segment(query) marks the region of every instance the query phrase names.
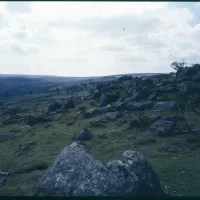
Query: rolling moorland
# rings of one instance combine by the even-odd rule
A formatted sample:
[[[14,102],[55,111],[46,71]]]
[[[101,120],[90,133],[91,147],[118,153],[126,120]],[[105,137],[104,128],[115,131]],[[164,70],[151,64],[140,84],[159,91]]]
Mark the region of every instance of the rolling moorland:
[[[49,194],[54,195],[99,195],[145,195],[148,189],[150,195],[160,195],[163,190],[165,195],[180,196],[200,196],[199,186],[200,172],[199,168],[200,162],[200,65],[196,64],[191,67],[187,67],[174,63],[175,73],[163,74],[139,74],[119,75],[104,77],[90,77],[86,78],[34,76],[12,76],[0,75],[0,195],[11,195],[28,196]],[[109,191],[99,188],[98,177],[90,171],[97,170],[100,165],[117,189],[118,193],[113,189]],[[54,175],[58,175],[59,168],[65,170],[62,162],[66,162],[64,166],[69,166],[75,169],[80,169],[78,177],[71,180],[75,173],[70,171],[71,175],[66,174],[67,184],[61,178],[57,180],[58,186],[53,183]],[[128,166],[133,164],[119,161],[123,155],[126,159],[129,154],[134,154],[135,162],[139,163],[137,171],[133,167],[134,175]],[[85,180],[94,180],[87,188],[97,187],[93,193],[83,193],[81,187],[86,188]],[[75,185],[67,191],[63,191],[63,185],[67,188],[64,184]],[[132,188],[127,192],[121,192],[123,187]],[[122,185],[118,185],[114,182],[120,178]],[[149,178],[144,174],[148,171],[153,178]],[[79,160],[86,165],[79,168]],[[118,169],[126,169],[126,175]],[[142,156],[133,152],[139,152],[148,157]],[[66,154],[66,161],[61,157]],[[76,188],[77,181],[81,188]],[[157,176],[152,172],[152,168],[156,172]],[[146,165],[145,171],[141,166]],[[101,178],[105,177],[102,171]],[[129,151],[126,155],[122,153]],[[105,182],[109,187],[110,183]],[[89,151],[94,157],[90,156]],[[48,179],[49,183],[44,182]]]

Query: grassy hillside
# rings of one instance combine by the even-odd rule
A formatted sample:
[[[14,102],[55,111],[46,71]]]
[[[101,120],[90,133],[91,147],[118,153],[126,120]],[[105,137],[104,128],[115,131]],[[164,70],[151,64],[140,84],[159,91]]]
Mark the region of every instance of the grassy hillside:
[[[105,115],[104,113],[98,114],[89,118],[81,117],[77,115],[78,110],[85,108],[87,110],[99,108],[99,97],[95,97],[86,91],[80,91],[75,94],[66,94],[66,91],[54,92],[47,94],[41,92],[53,86],[42,80],[38,81],[36,86],[34,80],[33,82],[24,78],[16,79],[12,78],[13,82],[8,85],[3,84],[6,89],[15,90],[13,86],[21,88],[24,84],[23,90],[28,90],[29,86],[33,91],[37,89],[37,94],[1,98],[4,104],[1,108],[0,113],[1,126],[0,129],[0,136],[6,133],[14,133],[17,137],[1,142],[0,140],[0,171],[7,171],[11,172],[5,184],[0,185],[0,195],[26,195],[30,196],[34,195],[33,189],[38,178],[53,161],[61,150],[72,142],[72,136],[79,132],[82,128],[87,127],[93,134],[92,140],[81,142],[95,157],[105,162],[119,158],[124,151],[129,150],[137,150],[147,155],[154,168],[157,172],[160,178],[163,188],[172,195],[189,195],[196,196],[200,195],[198,184],[200,176],[199,170],[200,162],[200,136],[189,133],[172,135],[163,137],[159,137],[143,127],[130,127],[132,116],[138,111],[124,110],[120,110],[119,114],[128,114],[128,118],[124,121],[120,117],[112,121],[106,119],[102,125],[94,127],[88,126],[88,122],[95,121],[100,122]],[[58,100],[63,101],[67,100],[72,95],[76,104],[74,108],[68,109],[62,112],[56,112],[50,119],[45,122],[37,123],[32,126],[28,126],[23,119],[23,117],[32,114],[45,114],[48,110],[50,104]],[[117,85],[117,89],[109,89],[109,92],[115,93],[119,92],[120,98],[126,96],[127,92],[138,79],[122,80],[113,84]],[[143,115],[148,114],[151,116],[175,116],[175,111],[162,111],[156,112],[151,109],[147,109],[139,112]],[[192,111],[188,110],[185,114],[187,120],[197,126],[200,124],[200,116],[194,114]],[[157,151],[158,149],[163,142],[178,147],[178,152]],[[28,141],[34,141],[37,143],[19,155],[19,145]],[[159,95],[168,101],[176,99],[176,92],[162,92]],[[150,79],[159,80],[163,83],[168,83],[169,77],[160,75],[155,75]],[[18,116],[19,121],[8,124],[2,124],[6,120],[15,118]],[[140,77],[139,86],[143,84]],[[3,96],[4,91],[0,90]],[[19,102],[13,104],[10,102]],[[17,81],[19,85],[15,85]]]

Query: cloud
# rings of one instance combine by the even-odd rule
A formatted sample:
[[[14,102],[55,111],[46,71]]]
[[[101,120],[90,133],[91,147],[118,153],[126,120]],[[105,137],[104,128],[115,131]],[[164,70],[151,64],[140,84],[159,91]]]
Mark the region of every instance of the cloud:
[[[106,51],[114,51],[112,52],[118,51],[116,52],[120,51],[118,52],[123,51],[127,50],[126,49],[125,47],[121,46],[110,45],[106,45],[102,47],[99,49]]]
[[[25,46],[27,50],[28,53],[36,54],[42,51],[42,48],[39,46],[35,44],[26,44]]]
[[[1,53],[8,53],[12,54],[13,53],[25,55],[27,54],[26,51],[25,47],[21,44],[15,41],[8,40],[4,40],[0,42],[0,45]]]
[[[67,57],[69,58],[63,57],[60,57],[56,58],[50,59],[51,61],[56,62],[87,62],[87,59],[86,58],[76,57]]]
[[[6,2],[6,6],[7,8],[10,12],[29,13],[31,10],[31,5],[30,7],[31,3],[29,2],[23,2],[17,1],[19,2]]]
[[[4,40],[0,42],[0,49],[1,53],[6,54],[13,54],[13,53],[15,54],[22,55],[35,54],[41,51],[41,48],[39,46],[32,44],[25,44],[25,45],[21,43],[14,40]]]
[[[120,62],[127,63],[133,63],[142,62],[146,62],[147,60],[143,57],[135,57],[131,56],[129,57],[123,57],[119,59]]]
[[[29,36],[29,35],[28,31],[24,30],[21,30],[14,32],[13,35],[16,39],[22,40],[26,40]]]
[[[193,61],[197,62],[200,61],[198,54],[200,50],[200,44],[196,41],[200,41],[200,27],[197,3],[189,2],[191,3],[145,2],[41,2],[0,2],[0,69],[2,73],[7,72],[12,73],[24,73],[79,76],[106,75],[123,73],[154,72],[167,72],[171,71],[170,62],[184,59],[188,62]]]

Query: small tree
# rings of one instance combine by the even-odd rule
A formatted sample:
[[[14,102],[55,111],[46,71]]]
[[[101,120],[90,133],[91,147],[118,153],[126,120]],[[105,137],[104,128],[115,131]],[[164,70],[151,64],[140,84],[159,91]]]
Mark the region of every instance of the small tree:
[[[191,130],[185,117],[185,111],[188,103],[188,99],[186,98],[187,99],[183,98],[180,98],[180,94],[178,88],[179,88],[178,73],[180,70],[186,67],[186,64],[184,60],[181,62],[172,62],[170,66],[175,70],[176,70],[176,75],[174,85],[175,83],[176,88],[178,91],[176,93],[176,119],[178,119],[178,112],[180,113],[183,119],[188,130],[191,131]]]
[[[171,63],[170,67],[171,65],[171,69],[172,68],[177,71],[181,68],[187,67],[186,66],[186,64],[184,60],[181,62],[176,62],[176,61]]]

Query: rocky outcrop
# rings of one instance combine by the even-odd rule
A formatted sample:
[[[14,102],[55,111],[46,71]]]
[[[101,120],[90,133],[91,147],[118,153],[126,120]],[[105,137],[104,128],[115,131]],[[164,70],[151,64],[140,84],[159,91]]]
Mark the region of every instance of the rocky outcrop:
[[[158,98],[156,94],[151,94],[148,98],[149,101],[154,101],[158,99],[156,98]]]
[[[77,115],[82,117],[85,118],[91,118],[96,116],[102,113],[103,111],[103,109],[99,108],[93,108],[95,109],[86,110],[88,111],[82,110],[77,112]]]
[[[129,111],[136,111],[141,109],[141,103],[137,102],[128,102],[130,103],[126,103],[124,106],[124,110],[125,109]]]
[[[91,139],[92,137],[92,133],[86,128],[83,129],[76,135],[72,137],[73,142],[74,141],[78,140],[83,141],[87,141]]]
[[[49,121],[50,120],[43,115],[40,114],[36,115],[32,114],[27,117],[25,118],[24,119],[25,124],[26,124],[30,126],[32,126],[36,124]]]
[[[171,152],[177,152],[178,150],[179,149],[175,146],[170,145],[168,144],[162,143],[159,148],[158,151]]]
[[[156,91],[159,92],[165,93],[170,92],[174,91],[173,90],[173,87],[171,86],[161,86],[157,88]]]
[[[198,81],[199,83],[200,79],[200,72],[198,72],[197,75],[192,78],[194,81]]]
[[[131,121],[130,125],[130,129],[131,128],[139,127],[146,128],[151,124],[157,119],[157,117],[150,115],[146,115],[134,114]]]
[[[161,117],[152,124],[151,124],[149,128],[151,129],[149,130],[152,130],[154,134],[156,134],[158,136],[165,136],[172,135],[173,132],[172,131],[174,124],[174,122],[172,120],[163,118],[164,117]]]
[[[113,120],[118,119],[116,118],[120,115],[119,114],[118,112],[109,112],[105,113],[105,119],[109,120]]]
[[[123,153],[122,159],[109,162],[105,165],[100,161],[96,159],[82,146],[74,142],[70,146],[63,149],[53,163],[39,179],[37,182],[37,186],[38,192],[46,195],[67,196],[130,196],[145,195],[150,196],[163,195],[163,192],[161,188],[159,179],[156,173],[152,168],[151,164],[143,154],[135,151],[127,151]]]
[[[181,117],[171,116],[173,117],[163,117],[159,116],[155,118],[149,127],[150,131],[151,129],[153,133],[159,136],[179,135],[182,134],[188,133],[188,130],[185,122],[183,118]]]
[[[177,90],[181,92],[187,92],[188,90],[188,88],[186,84],[182,83],[181,83],[177,85]]]
[[[18,153],[21,154],[25,151],[29,150],[38,143],[34,142],[36,141],[29,141],[22,144],[19,144],[18,147]]]
[[[106,95],[102,94],[100,98],[100,106],[106,106],[108,103],[108,97]]]
[[[136,101],[140,101],[146,99],[147,99],[148,96],[149,95],[144,92],[137,92],[133,94],[132,99],[132,100]]]
[[[174,101],[161,101],[163,102],[158,102],[154,105],[152,109],[155,111],[168,111],[174,108],[176,104]]]
[[[0,171],[0,187],[5,185],[7,181],[7,177],[9,176],[9,172]]]
[[[191,78],[195,77],[200,71],[200,66],[199,64],[195,64],[195,65],[192,66],[194,67],[187,67],[181,68],[177,71],[177,75],[179,79],[184,77],[185,80],[191,80]]]
[[[75,103],[73,99],[69,99],[61,106],[60,110],[66,110],[71,108],[75,108]]]
[[[141,110],[150,109],[155,105],[155,103],[151,101],[144,101],[139,103],[141,103],[140,109],[141,107]]]
[[[130,75],[124,75],[119,78],[118,79],[118,80],[123,81],[133,80],[133,77]]]
[[[52,103],[51,103],[48,108],[48,112],[52,112],[57,110],[61,108],[62,107],[62,103],[60,101],[56,101]]]
[[[112,112],[115,111],[114,107],[109,104],[109,105],[106,106],[102,108],[102,109],[104,113],[108,112]]]
[[[114,106],[116,110],[120,110],[124,109],[124,107],[125,103],[123,102],[116,102],[114,105]]]

